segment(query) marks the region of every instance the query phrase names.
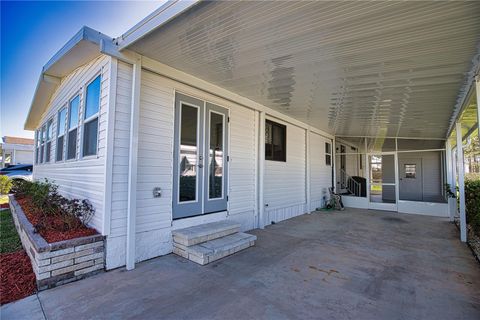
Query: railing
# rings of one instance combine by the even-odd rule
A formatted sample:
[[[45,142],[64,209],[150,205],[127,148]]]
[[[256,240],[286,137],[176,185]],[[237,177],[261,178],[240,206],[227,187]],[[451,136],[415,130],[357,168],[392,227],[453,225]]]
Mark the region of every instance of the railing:
[[[341,169],[340,170],[340,180],[342,187],[346,188],[350,193],[358,197],[361,196],[361,184],[353,179],[350,175],[347,174],[345,170]]]

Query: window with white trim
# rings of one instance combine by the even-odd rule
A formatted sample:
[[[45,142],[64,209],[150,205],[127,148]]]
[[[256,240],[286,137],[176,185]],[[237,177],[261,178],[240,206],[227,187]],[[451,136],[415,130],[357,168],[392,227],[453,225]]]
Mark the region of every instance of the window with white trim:
[[[46,143],[45,157],[45,161],[46,163],[50,162],[51,155],[51,151],[53,134],[52,135],[53,129],[53,119],[49,119],[46,125],[46,140],[45,145]]]
[[[35,164],[38,164],[39,162],[39,149],[40,141],[39,143],[40,138],[39,134],[39,130],[38,128],[35,132]]]
[[[66,159],[68,160],[76,158],[77,144],[78,123],[79,119],[78,115],[79,111],[80,98],[78,94],[71,100],[69,104],[68,117],[68,123],[67,146],[67,155]]]
[[[43,163],[45,158],[45,144],[46,128],[46,124],[44,124],[41,129],[40,134],[40,150],[39,163]]]
[[[265,125],[265,160],[278,161],[282,162],[286,162],[286,150],[287,126],[268,120],[266,120]]]
[[[329,142],[325,142],[325,162],[327,166],[331,166],[332,152],[331,144]]]
[[[85,108],[84,116],[83,133],[83,143],[82,148],[83,152],[83,156],[91,156],[97,154],[98,138],[98,126],[100,103],[101,76],[99,75],[89,84],[86,89]]]
[[[65,107],[58,112],[57,123],[57,132],[56,153],[56,161],[62,161],[64,158],[65,131],[66,127],[66,118],[67,108]]]

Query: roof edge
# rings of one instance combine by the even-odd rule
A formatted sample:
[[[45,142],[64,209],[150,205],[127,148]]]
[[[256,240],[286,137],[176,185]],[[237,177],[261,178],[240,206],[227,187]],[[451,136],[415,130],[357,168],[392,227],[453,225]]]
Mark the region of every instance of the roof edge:
[[[159,28],[179,15],[201,2],[203,0],[169,0],[153,12],[136,24],[122,35],[114,40],[120,50],[126,49],[126,48],[155,30]]]
[[[36,87],[24,126],[24,130],[35,130],[38,119],[44,112],[51,97],[60,84],[62,77],[66,74],[60,74],[53,72],[56,66],[66,63],[66,68],[64,73],[68,74],[82,64],[81,57],[72,58],[68,61],[65,61],[69,54],[79,49],[80,44],[89,43],[94,45],[89,49],[92,55],[101,54],[100,47],[101,43],[112,42],[113,38],[86,26],[84,26],[58,51],[52,57],[43,67]]]

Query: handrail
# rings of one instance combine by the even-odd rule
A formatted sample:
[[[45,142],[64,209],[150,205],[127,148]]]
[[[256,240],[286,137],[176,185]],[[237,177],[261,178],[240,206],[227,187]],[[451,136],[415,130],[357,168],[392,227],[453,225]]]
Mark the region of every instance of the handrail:
[[[348,175],[344,169],[340,169],[340,175],[341,183],[342,187],[346,187],[347,190],[351,193],[358,197],[359,196],[361,196],[361,183],[355,180],[349,175]]]

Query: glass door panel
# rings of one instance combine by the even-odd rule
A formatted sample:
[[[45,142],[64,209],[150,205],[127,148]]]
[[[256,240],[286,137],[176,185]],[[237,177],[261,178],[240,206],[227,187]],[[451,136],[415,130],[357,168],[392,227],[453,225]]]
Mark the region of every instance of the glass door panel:
[[[173,202],[173,219],[197,215],[202,213],[203,185],[203,146],[202,142],[203,138],[203,102],[199,100],[179,94],[177,94],[175,105],[175,134],[174,139],[175,143],[174,160],[174,179]]]
[[[212,104],[206,103],[207,115],[206,120],[207,136],[206,143],[208,147],[206,151],[206,159],[208,159],[208,163],[206,176],[208,177],[205,182],[205,190],[208,190],[205,195],[205,205],[204,209],[205,213],[227,210],[227,202],[226,197],[227,191],[226,174],[227,160],[225,156],[227,153],[227,132],[226,128],[228,115],[228,110]]]

